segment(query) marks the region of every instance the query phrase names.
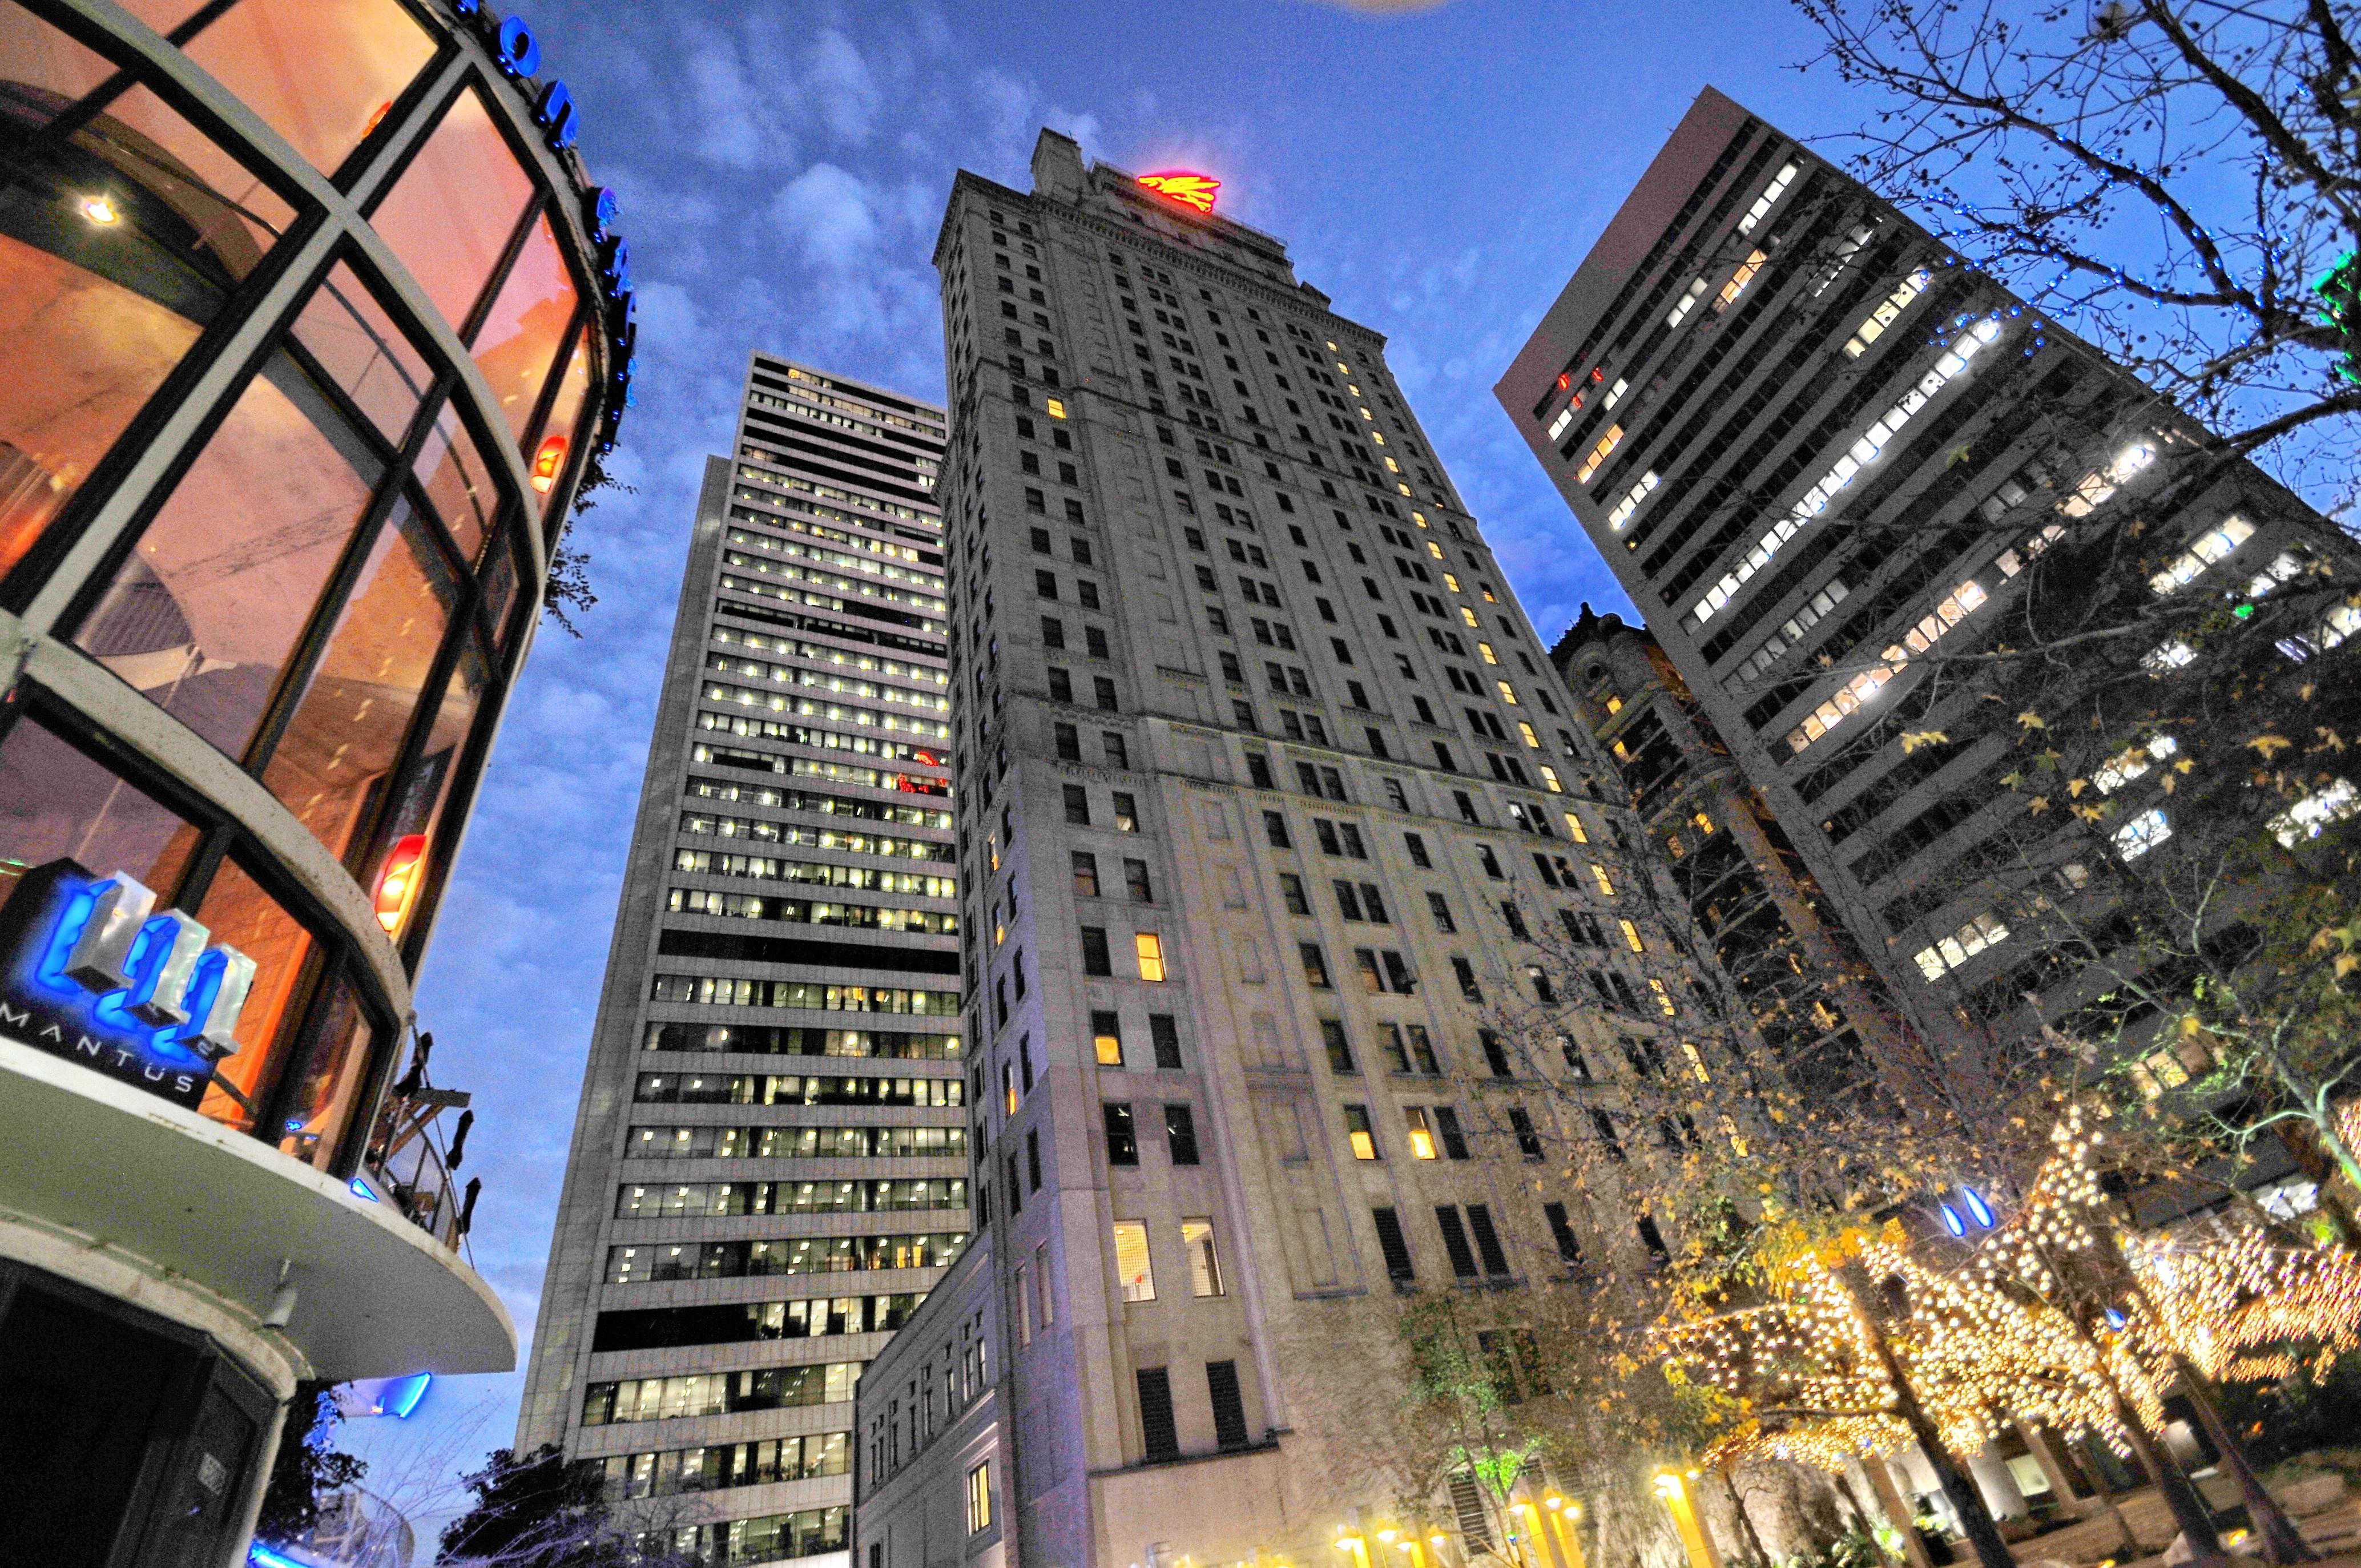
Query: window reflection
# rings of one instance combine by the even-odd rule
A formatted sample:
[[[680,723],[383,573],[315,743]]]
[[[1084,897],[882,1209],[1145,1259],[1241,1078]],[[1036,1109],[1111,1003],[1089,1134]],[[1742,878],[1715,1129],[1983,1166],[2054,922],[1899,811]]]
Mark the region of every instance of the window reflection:
[[[255,961],[256,976],[236,1031],[238,1051],[215,1064],[216,1081],[200,1104],[200,1113],[243,1131],[255,1125],[255,1103],[267,1092],[285,1053],[285,1040],[300,1002],[299,989],[315,943],[312,935],[235,861],[224,861],[194,916],[209,930],[214,944],[231,946]],[[226,1092],[219,1080],[226,1080],[237,1093]]]
[[[400,445],[432,377],[428,364],[347,265],[339,262],[306,304],[293,327],[296,337],[390,442]]]
[[[544,510],[548,496],[563,475],[576,443],[583,438],[577,427],[588,395],[592,359],[588,329],[577,334],[539,437],[531,452],[532,484]]]
[[[508,613],[514,600],[519,579],[513,549],[504,542],[489,563],[482,580],[482,588],[489,619],[497,641],[505,648],[509,636]]]
[[[471,638],[469,645],[462,652],[434,718],[420,758],[401,784],[390,818],[377,835],[379,850],[413,833],[426,836],[430,860],[437,848],[436,833],[488,684],[489,663],[479,644]]]
[[[276,744],[262,780],[332,853],[342,859],[362,817],[391,772],[442,643],[458,590],[440,551],[401,504],[392,522],[381,530],[283,737]]]
[[[372,214],[370,223],[411,271],[447,322],[456,328],[463,327],[522,217],[533,187],[478,93],[471,89],[458,97]]]
[[[116,73],[111,63],[12,5],[0,2],[0,131],[32,149],[0,169],[0,203],[11,215],[0,242],[0,574],[20,562],[217,311],[227,287],[252,268],[291,217],[291,210],[248,170],[142,88],[123,95],[61,143],[28,139]]]
[[[455,408],[446,403],[439,413],[414,466],[434,510],[457,545],[462,557],[472,564],[480,554],[485,540],[492,535],[499,499],[474,441]]]
[[[75,641],[77,645],[224,751],[242,755],[336,565],[368,505],[378,464],[282,353],[251,383],[144,534]]]
[[[357,1099],[366,1086],[375,1033],[353,987],[339,981],[324,1010],[322,1028],[313,1040],[297,1074],[282,1123],[281,1150],[321,1168],[330,1165],[356,1111]]]
[[[4,907],[25,871],[58,859],[70,858],[102,877],[124,871],[169,901],[195,846],[199,832],[183,818],[28,718],[0,737],[0,907]]]
[[[475,358],[508,421],[512,437],[522,445],[529,435],[549,371],[574,320],[578,294],[547,215],[537,220],[474,341]]]
[[[430,36],[393,0],[242,0],[184,45],[184,53],[237,95],[323,173],[333,173],[380,120],[435,52]]]

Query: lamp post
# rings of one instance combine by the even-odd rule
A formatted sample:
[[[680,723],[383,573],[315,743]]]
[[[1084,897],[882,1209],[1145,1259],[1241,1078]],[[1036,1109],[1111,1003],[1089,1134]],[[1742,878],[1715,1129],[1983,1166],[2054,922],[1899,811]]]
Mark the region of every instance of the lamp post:
[[[1565,1568],[1587,1568],[1587,1562],[1579,1536],[1578,1522],[1581,1516],[1581,1504],[1577,1501],[1565,1498],[1553,1492],[1543,1497],[1543,1505],[1547,1513],[1548,1534],[1558,1549]]]
[[[1705,1531],[1688,1483],[1696,1474],[1666,1470],[1657,1473],[1653,1486],[1669,1512],[1687,1554],[1692,1568],[1723,1568],[1718,1553]]]

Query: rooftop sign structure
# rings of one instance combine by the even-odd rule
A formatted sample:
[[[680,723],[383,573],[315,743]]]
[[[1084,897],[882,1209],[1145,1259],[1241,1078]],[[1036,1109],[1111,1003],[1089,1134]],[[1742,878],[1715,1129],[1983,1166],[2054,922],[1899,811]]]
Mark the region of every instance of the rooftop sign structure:
[[[1211,214],[1221,181],[1200,173],[1185,171],[1169,171],[1138,176],[1137,183],[1203,214]]]

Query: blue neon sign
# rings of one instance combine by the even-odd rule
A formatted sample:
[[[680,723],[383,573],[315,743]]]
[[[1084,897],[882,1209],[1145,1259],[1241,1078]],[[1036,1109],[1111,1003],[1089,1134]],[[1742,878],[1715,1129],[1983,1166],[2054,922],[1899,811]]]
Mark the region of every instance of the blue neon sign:
[[[40,866],[24,879],[0,922],[0,1029],[27,1043],[192,1108],[202,1098],[216,1061],[237,1052],[236,1030],[257,972],[253,960],[231,947],[211,945],[209,929],[179,909],[157,910],[155,894],[124,872],[102,880],[70,860]]]

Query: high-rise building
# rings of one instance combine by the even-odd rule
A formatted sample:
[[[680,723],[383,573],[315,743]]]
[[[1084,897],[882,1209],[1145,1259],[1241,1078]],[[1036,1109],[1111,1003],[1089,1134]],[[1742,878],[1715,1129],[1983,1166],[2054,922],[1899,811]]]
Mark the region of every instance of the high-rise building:
[[[298,1383],[507,1370],[516,1358],[514,1329],[467,1255],[475,1183],[454,1190],[437,1113],[465,1105],[465,1046],[425,1073],[413,990],[501,715],[539,625],[555,544],[621,415],[632,328],[614,207],[571,149],[580,113],[524,22],[401,0],[98,5],[0,3],[0,1449],[8,1453],[0,1561],[214,1565],[243,1561],[285,1423],[311,1430]]]
[[[2010,794],[2021,705],[1994,704],[1950,656],[2015,638],[2035,563],[2121,488],[2133,498],[2165,574],[2128,579],[2126,627],[2204,575],[2254,598],[2352,547],[2300,501],[2243,462],[2201,467],[2150,506],[2147,487],[2207,441],[2120,367],[2032,312],[1884,201],[1719,93],[1701,94],[1496,388],[1497,396],[1611,568],[1740,773],[1763,795],[1828,903],[1916,1026],[1936,1038],[1965,1023],[2008,1018],[2034,992],[2050,1015],[2120,981],[2008,937],[2086,885],[2092,848],[2027,848],[2022,799]],[[2126,861],[2169,830],[2162,798],[2126,808],[2095,852]],[[2099,793],[2154,772],[2144,758],[2091,771]],[[2189,646],[2148,640],[2126,655],[2185,662]],[[2321,641],[2345,637],[2361,613],[2335,609]],[[2114,654],[2097,642],[2059,663],[2105,663]]]
[[[1384,341],[1298,280],[1279,242],[1214,213],[1215,181],[1085,165],[1071,139],[1044,132],[1027,192],[961,173],[939,239],[954,436],[942,486],[952,606],[962,926],[982,1287],[932,1298],[861,1386],[859,1552],[865,1568],[918,1568],[961,1539],[966,1554],[1046,1564],[1305,1560],[1394,1501],[1378,1475],[1403,1348],[1397,1291],[1550,1286],[1582,1257],[1661,1244],[1653,1224],[1546,1187],[1561,1094],[1490,1026],[1495,1010],[1562,1009],[1550,1073],[1611,1058],[1620,1037],[1676,1028],[1681,966],[1627,887],[1628,809],[1602,801],[1606,768],[1386,363]],[[1529,941],[1536,921],[1598,935],[1584,996],[1555,993]],[[1470,1483],[1463,1528],[1489,1529]]]
[[[851,1388],[858,1376],[966,1240],[969,1201],[949,753],[950,725],[941,529],[934,488],[945,437],[939,408],[759,354],[752,357],[732,456],[708,460],[534,1341],[518,1441],[602,1467],[614,1499],[651,1499],[641,1512],[680,1552],[733,1565],[840,1552],[846,1543]]]

